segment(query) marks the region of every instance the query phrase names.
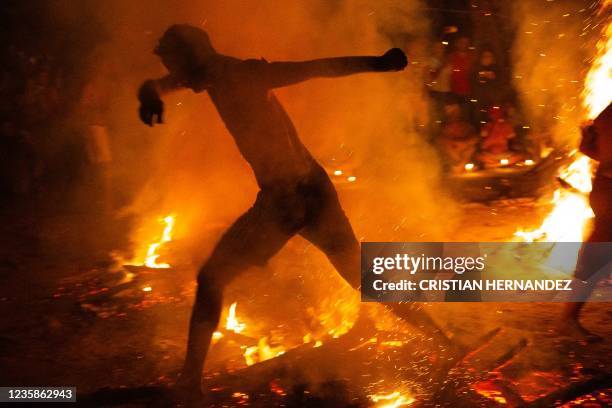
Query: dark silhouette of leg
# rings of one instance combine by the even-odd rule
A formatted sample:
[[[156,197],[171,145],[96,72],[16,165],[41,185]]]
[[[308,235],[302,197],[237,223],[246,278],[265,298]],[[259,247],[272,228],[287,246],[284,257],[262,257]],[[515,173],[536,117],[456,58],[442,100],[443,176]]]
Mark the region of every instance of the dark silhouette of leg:
[[[219,322],[221,312],[223,288],[249,266],[263,265],[284,246],[284,245],[296,232],[293,227],[287,225],[284,219],[280,221],[277,214],[276,202],[270,195],[260,192],[254,206],[237,220],[224,234],[208,260],[200,270],[197,279],[198,285],[190,323],[186,357],[180,382],[186,391],[199,393],[202,370],[212,335]]]
[[[342,209],[336,193],[330,183],[322,207],[315,218],[299,233],[305,238],[323,251],[339,273],[354,289],[359,290],[361,283],[361,264],[360,245],[355,235],[348,219]],[[420,330],[428,336],[433,338],[440,344],[446,346],[450,344],[449,339],[428,314],[423,310],[421,303],[392,303],[385,306],[390,309],[399,317]]]
[[[577,262],[577,266],[575,276],[582,282],[574,282],[573,295],[577,301],[566,304],[563,311],[558,329],[559,334],[585,338],[587,340],[591,342],[601,341],[602,338],[586,329],[579,321],[581,312],[587,300],[599,282],[603,279],[607,279],[610,273],[611,249],[610,245],[600,241],[599,233],[597,223],[593,234],[582,248]]]
[[[593,186],[590,196],[590,203],[595,215],[593,232],[580,252],[576,267],[575,277],[585,282],[576,289],[574,296],[582,300],[588,299],[598,282],[609,277],[610,265],[612,258],[612,253],[609,242],[612,241],[612,221],[610,201],[612,188],[612,181],[606,177],[596,176],[593,181]],[[560,334],[565,334],[583,337],[590,341],[598,341],[602,338],[587,330],[579,322],[580,314],[585,304],[585,301],[566,303],[558,330]]]

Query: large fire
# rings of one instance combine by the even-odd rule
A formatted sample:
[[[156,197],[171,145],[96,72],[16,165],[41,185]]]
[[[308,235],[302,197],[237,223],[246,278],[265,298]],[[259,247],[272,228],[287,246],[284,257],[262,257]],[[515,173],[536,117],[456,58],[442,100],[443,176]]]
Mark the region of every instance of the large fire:
[[[572,187],[572,191],[561,187],[554,192],[552,201],[553,209],[543,222],[539,228],[529,231],[518,230],[514,235],[528,242],[536,241],[559,242],[579,242],[583,240],[588,222],[593,216],[588,199],[588,194],[591,188],[592,161],[586,156],[574,153],[575,160],[566,168],[561,170],[559,177]]]
[[[563,242],[579,242],[583,240],[587,229],[588,222],[594,215],[589,204],[588,195],[591,190],[591,179],[595,165],[588,157],[574,151],[572,155],[573,160],[566,168],[560,169],[559,178],[569,185],[571,189],[559,188],[554,193],[552,203],[554,207],[538,229],[529,231],[517,230],[515,236],[529,242],[536,241]],[[592,64],[585,78],[584,88],[582,94],[582,104],[586,113],[586,120],[593,120],[610,102],[610,89],[612,89],[612,24],[608,23],[602,31],[602,36],[597,43],[597,51]],[[612,4],[612,0],[607,0],[602,5],[601,12],[607,11]]]
[[[597,44],[597,53],[585,80],[585,85],[582,97],[584,106],[588,113],[588,119],[593,119],[609,105],[610,101],[610,89],[612,89],[612,24],[608,23],[604,30],[602,30],[602,35]],[[612,0],[605,0],[600,10],[601,13],[606,13],[612,6]]]

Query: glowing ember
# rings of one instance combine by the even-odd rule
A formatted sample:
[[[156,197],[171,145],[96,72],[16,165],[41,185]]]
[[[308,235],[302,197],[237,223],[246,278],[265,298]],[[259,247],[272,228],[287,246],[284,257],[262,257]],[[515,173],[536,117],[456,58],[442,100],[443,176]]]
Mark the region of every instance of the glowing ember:
[[[150,292],[152,291],[152,287],[150,286],[145,286],[147,287],[143,287],[142,290],[142,291],[146,292]]]
[[[280,396],[285,396],[286,394],[285,390],[275,381],[272,381],[270,384],[270,390],[276,394]]]
[[[245,393],[239,392],[234,392],[232,395],[232,397],[238,400],[237,403],[239,405],[248,405],[249,403],[249,395]]]
[[[411,396],[402,394],[398,391],[388,394],[379,394],[370,396],[371,400],[376,403],[376,408],[397,408],[405,406],[412,404],[416,400]]]
[[[507,159],[501,159],[500,161],[500,165],[505,166],[509,164],[509,160]]]
[[[354,182],[358,179],[354,176],[350,176],[346,179],[350,182]]]
[[[482,382],[478,383],[473,386],[474,390],[479,394],[496,402],[499,404],[503,405],[507,404],[507,401],[500,390],[496,387],[494,383],[487,381]]]
[[[269,345],[267,337],[263,337],[258,341],[258,345],[249,347],[246,348],[244,354],[246,364],[250,366],[256,363],[264,361],[276,357],[285,353],[285,349],[281,346],[274,347]]]
[[[534,165],[534,161],[530,159],[528,159],[524,161],[524,164],[528,166],[530,166]]]
[[[334,173],[334,175],[339,176],[340,176],[344,173],[343,172],[342,170],[335,170]]]
[[[466,163],[464,167],[466,171],[470,171],[474,169],[474,167],[475,167],[473,163]]]
[[[235,302],[230,305],[228,316],[226,320],[226,330],[235,332],[236,333],[241,333],[246,327],[245,323],[239,322],[236,316],[236,310],[237,302]]]

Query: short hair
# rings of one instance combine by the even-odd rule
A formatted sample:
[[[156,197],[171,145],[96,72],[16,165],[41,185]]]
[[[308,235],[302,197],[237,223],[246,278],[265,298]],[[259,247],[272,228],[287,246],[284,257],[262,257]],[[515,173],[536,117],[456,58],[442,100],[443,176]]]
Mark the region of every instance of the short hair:
[[[190,63],[197,64],[206,57],[216,53],[210,41],[208,34],[203,30],[194,26],[186,24],[176,24],[169,27],[160,39],[158,44],[154,51],[155,54],[160,55],[164,53],[180,53]]]

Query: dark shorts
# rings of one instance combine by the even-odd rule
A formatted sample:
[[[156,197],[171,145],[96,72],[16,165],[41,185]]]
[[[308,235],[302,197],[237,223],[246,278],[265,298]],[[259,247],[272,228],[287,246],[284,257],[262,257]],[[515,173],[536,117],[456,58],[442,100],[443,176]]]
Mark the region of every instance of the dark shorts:
[[[262,266],[283,247],[290,238],[297,234],[301,235],[327,254],[332,261],[342,259],[346,253],[359,254],[359,244],[340,203],[334,186],[322,168],[317,168],[308,177],[290,182],[284,182],[262,187],[252,207],[238,219],[224,234],[201,271],[200,277],[205,280],[212,280],[222,286],[229,282],[241,271],[250,266]],[[356,279],[351,279],[351,284],[355,284]],[[356,276],[360,273],[357,267]]]

